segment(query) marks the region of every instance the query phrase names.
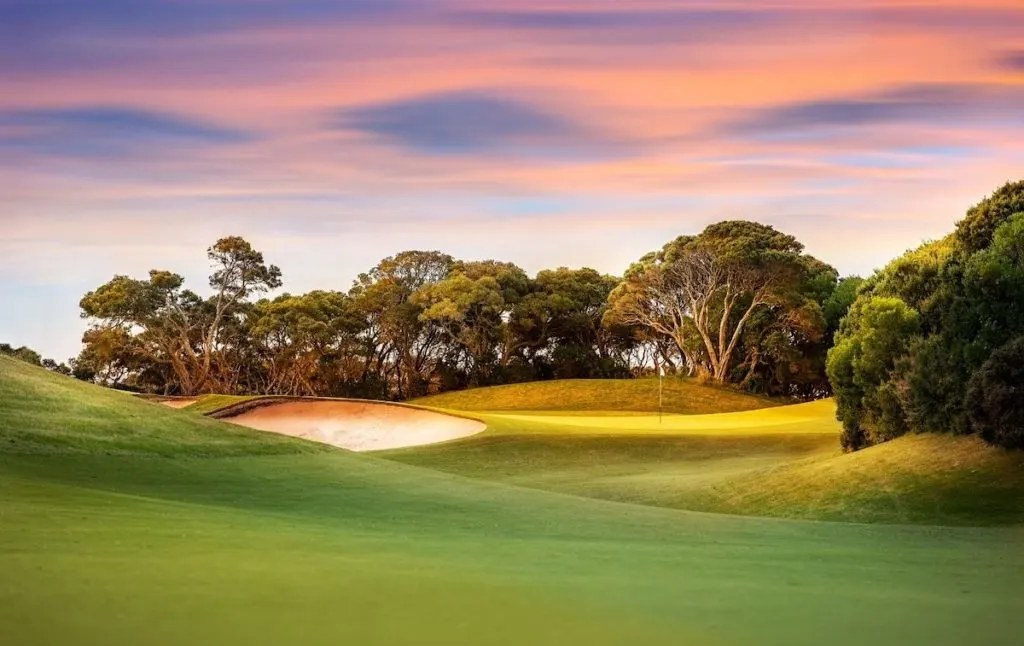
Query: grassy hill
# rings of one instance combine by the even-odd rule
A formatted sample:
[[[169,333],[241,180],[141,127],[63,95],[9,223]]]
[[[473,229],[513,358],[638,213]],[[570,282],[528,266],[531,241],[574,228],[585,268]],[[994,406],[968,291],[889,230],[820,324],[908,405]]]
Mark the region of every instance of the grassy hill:
[[[761,513],[769,515],[863,522],[938,523],[953,525],[1024,525],[1024,453],[987,446],[979,438],[932,434],[906,436],[850,454],[825,453],[746,474],[693,494],[687,507],[737,513]]]
[[[1015,644],[1024,628],[1024,557],[1019,529],[935,528],[819,523],[701,514],[596,500],[470,479],[247,430],[72,381],[0,356],[0,644],[338,644],[686,644],[773,645],[893,643],[908,645]]]
[[[410,403],[432,407],[465,411],[564,411],[573,413],[599,411],[650,413],[658,411],[658,380],[654,378],[614,380],[564,380],[533,382],[481,388],[446,393],[414,400]],[[703,384],[694,379],[665,378],[663,395],[664,413],[697,414],[760,409],[784,403],[731,389]]]
[[[476,413],[490,426],[486,433],[453,443],[384,453],[386,457],[400,462],[483,479],[589,497],[699,511],[841,521],[962,525],[1024,525],[1024,454],[990,447],[973,438],[932,435],[912,436],[853,454],[841,454],[834,405],[829,399],[811,403],[726,414],[679,416],[566,416],[547,414]]]
[[[180,457],[191,456],[217,457],[236,455],[306,453],[324,449],[314,445],[282,436],[252,431],[191,415],[117,391],[99,388],[70,378],[62,378],[22,362],[0,356],[0,450],[6,453],[131,455]]]

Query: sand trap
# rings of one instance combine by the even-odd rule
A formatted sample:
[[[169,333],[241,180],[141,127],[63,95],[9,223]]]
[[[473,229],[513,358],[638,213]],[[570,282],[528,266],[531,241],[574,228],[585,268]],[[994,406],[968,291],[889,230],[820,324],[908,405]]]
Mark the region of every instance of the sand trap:
[[[258,430],[274,432],[324,443],[354,451],[370,451],[430,444],[469,436],[483,431],[486,426],[481,422],[404,406],[372,402],[327,400],[323,401],[301,401],[277,403],[253,409],[223,420]]]
[[[164,399],[159,401],[162,405],[173,408],[178,409],[184,408],[197,402],[199,398],[190,398],[180,397],[182,398]]]

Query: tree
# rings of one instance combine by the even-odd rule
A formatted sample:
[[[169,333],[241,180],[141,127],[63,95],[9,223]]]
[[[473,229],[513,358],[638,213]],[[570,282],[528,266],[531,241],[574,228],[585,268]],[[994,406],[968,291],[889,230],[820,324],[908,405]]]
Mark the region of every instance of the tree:
[[[43,357],[34,350],[25,346],[14,348],[10,344],[2,343],[0,346],[0,354],[6,355],[11,357],[36,366],[43,366]]]
[[[445,279],[451,271],[455,261],[451,256],[435,251],[405,251],[383,260],[371,270],[359,276],[350,293],[356,310],[363,318],[364,368],[362,378],[365,385],[376,380],[384,390],[383,397],[395,396],[399,399],[425,394],[428,382],[440,359],[442,331],[425,324],[421,317],[424,308],[421,299],[414,298],[419,292]]]
[[[864,279],[858,276],[850,276],[840,280],[822,304],[822,314],[825,320],[826,330],[826,338],[831,342],[839,328],[841,322],[855,301],[859,290],[864,283]]]
[[[803,247],[795,238],[762,224],[743,221],[728,221],[708,226],[699,236],[682,236],[664,246],[660,252],[645,256],[627,272],[624,282],[612,293],[610,321],[638,325],[671,340],[690,371],[720,383],[731,380],[737,351],[752,316],[760,310],[778,305],[785,312],[795,302],[802,302],[813,262],[802,254]]]
[[[525,272],[514,264],[488,261],[458,263],[446,279],[421,290],[414,301],[424,307],[419,320],[437,326],[454,345],[456,360],[465,368],[471,385],[488,384],[497,366],[507,364],[511,347],[509,321],[514,308],[529,291],[530,282]]]
[[[833,337],[825,311],[826,305],[835,309],[829,315],[841,318],[846,311],[842,302],[836,299],[835,293],[839,288],[838,275],[834,268],[810,256],[803,256],[804,279],[777,301],[757,310],[751,318],[742,337],[738,355],[743,359],[733,370],[732,379],[751,391],[777,396],[811,399],[827,396],[832,392],[825,373],[825,358]]]
[[[968,389],[966,403],[972,425],[986,441],[1008,448],[1024,449],[1024,336],[1020,336],[996,350],[972,377]]]
[[[858,290],[858,297],[841,326],[836,345],[829,357],[829,372],[851,448],[879,442],[910,430],[961,433],[979,431],[987,440],[1000,442],[984,414],[984,397],[977,389],[969,391],[968,384],[990,384],[999,391],[995,373],[985,368],[998,351],[1024,330],[1024,182],[1008,183],[970,209],[953,234],[908,252],[868,279]],[[915,317],[916,332],[895,348],[875,370],[855,376],[851,359],[864,332],[862,313],[872,301],[887,298],[898,299]]]
[[[31,348],[24,346],[16,348],[9,344],[5,343],[0,343],[0,355],[5,355],[32,365],[42,367],[52,372],[66,376],[72,376],[72,368],[64,363],[59,363],[50,358],[45,358],[38,352]]]
[[[542,360],[550,364],[552,376],[560,378],[579,378],[619,376],[629,371],[621,355],[622,348],[632,345],[632,334],[616,326],[604,326],[603,320],[608,307],[609,295],[619,282],[617,278],[601,274],[591,268],[571,269],[562,267],[555,270],[544,270],[539,272],[530,290],[512,314],[513,335],[530,353],[535,364]]]
[[[169,366],[173,372],[177,387],[183,395],[192,395],[208,387],[218,346],[218,335],[227,318],[236,314],[248,297],[279,287],[281,283],[279,268],[265,265],[262,255],[241,238],[229,237],[217,241],[207,252],[213,267],[209,283],[215,294],[206,301],[193,292],[183,289],[184,278],[172,271],[152,270],[147,281],[120,275],[84,296],[80,303],[83,317],[93,320],[92,330],[118,330],[132,339],[133,349],[153,364]],[[88,349],[90,338],[88,334],[84,340]]]
[[[889,377],[899,358],[904,355],[920,329],[920,317],[917,311],[898,298],[875,296],[859,302],[844,322],[834,346],[828,355],[827,370],[830,381],[839,394],[837,398],[838,416],[844,427],[842,441],[844,448],[855,449],[903,434],[907,429],[906,421],[899,404],[895,388]]]
[[[256,303],[249,332],[263,360],[264,392],[277,394],[300,395],[348,394],[350,385],[358,376],[349,364],[344,370],[338,366],[351,356],[356,335],[361,331],[361,322],[354,311],[349,296],[338,292],[316,291],[296,296],[285,294],[271,301],[265,300]]]
[[[1008,182],[977,204],[969,209],[964,219],[957,223],[956,237],[963,251],[968,254],[983,250],[989,246],[997,228],[1015,214],[1024,212],[1024,180],[1014,182]]]
[[[617,327],[634,328],[639,339],[654,346],[655,362],[668,367],[672,373],[679,369],[691,374],[700,369],[698,340],[684,296],[670,281],[659,254],[651,253],[646,255],[627,269],[623,281],[609,294],[609,304],[603,320],[605,327]]]

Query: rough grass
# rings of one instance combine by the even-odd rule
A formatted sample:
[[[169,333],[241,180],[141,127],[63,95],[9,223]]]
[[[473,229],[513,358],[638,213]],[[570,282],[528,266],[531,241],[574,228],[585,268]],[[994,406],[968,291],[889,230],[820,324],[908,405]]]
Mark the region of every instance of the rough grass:
[[[50,644],[360,644],[373,645],[452,644],[677,644],[745,646],[891,644],[921,646],[1017,644],[1024,627],[1022,531],[835,524],[702,514],[595,500],[479,481],[251,432],[0,360],[0,643],[27,646]],[[672,437],[636,434],[632,437],[665,442]],[[766,443],[792,436],[765,434]],[[632,460],[643,460],[645,451],[632,451]],[[814,449],[784,446],[779,451]]]
[[[649,413],[658,411],[658,380],[654,378],[617,380],[563,380],[536,382],[473,389],[446,393],[414,400],[410,403],[432,407],[465,411],[563,411],[575,413],[591,411],[604,411]],[[666,378],[664,382],[664,413],[697,414],[761,409],[782,403],[771,399],[757,396],[727,388],[709,386],[692,379]]]

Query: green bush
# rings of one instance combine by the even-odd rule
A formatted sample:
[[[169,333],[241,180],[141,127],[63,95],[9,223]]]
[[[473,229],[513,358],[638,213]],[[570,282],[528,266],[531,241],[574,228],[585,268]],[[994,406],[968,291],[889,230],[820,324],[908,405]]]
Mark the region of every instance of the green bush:
[[[972,426],[988,442],[1009,448],[1024,449],[1024,335],[995,351],[979,370],[972,376],[968,389],[966,404]]]
[[[998,386],[1002,373],[991,372],[996,351],[1024,331],[1024,181],[1007,184],[969,210],[953,234],[910,251],[872,276],[857,291],[857,298],[841,325],[828,360],[828,375],[837,399],[838,415],[844,426],[842,441],[845,449],[856,449],[914,431],[965,433],[978,430],[986,440],[1007,446],[1023,446],[1007,424],[1014,411],[987,399],[984,390],[968,392],[968,384],[992,380],[995,398],[1012,386]]]

